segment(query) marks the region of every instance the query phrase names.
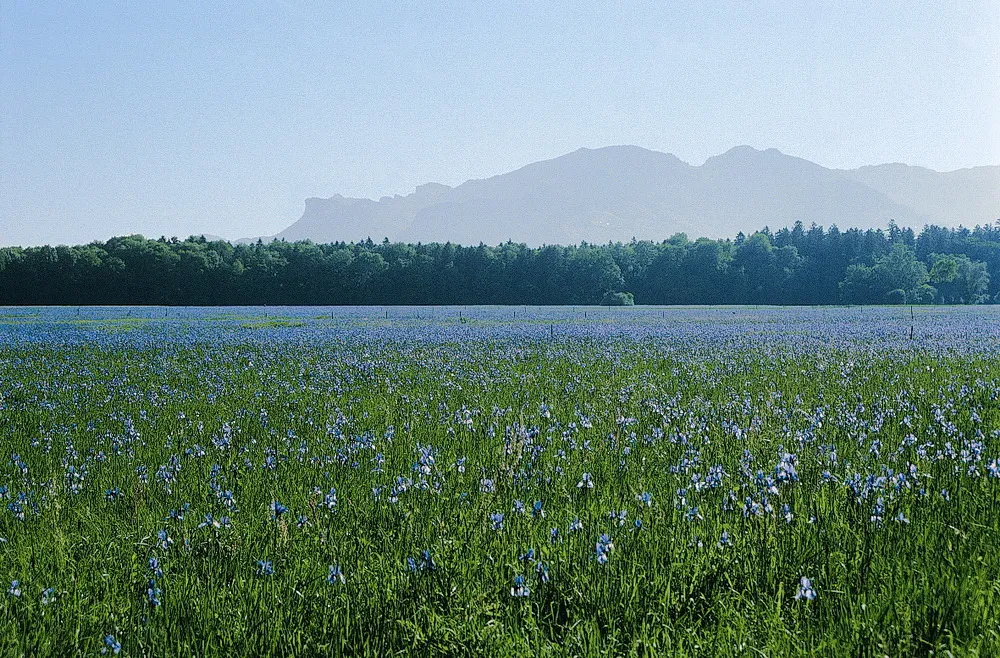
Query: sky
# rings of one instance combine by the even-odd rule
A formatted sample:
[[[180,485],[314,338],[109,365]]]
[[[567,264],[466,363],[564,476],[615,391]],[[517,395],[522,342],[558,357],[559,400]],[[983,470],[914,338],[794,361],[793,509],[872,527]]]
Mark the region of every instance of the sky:
[[[668,1],[627,3],[551,0],[544,2],[252,2],[63,2],[0,0],[0,244],[75,244],[133,232],[155,237],[207,233],[232,238],[275,234],[301,217],[306,197],[402,195],[429,181],[455,185],[584,148],[628,143],[673,154],[694,165],[739,144],[780,150],[834,168],[899,161],[943,171],[1000,162],[1000,0],[771,2]]]

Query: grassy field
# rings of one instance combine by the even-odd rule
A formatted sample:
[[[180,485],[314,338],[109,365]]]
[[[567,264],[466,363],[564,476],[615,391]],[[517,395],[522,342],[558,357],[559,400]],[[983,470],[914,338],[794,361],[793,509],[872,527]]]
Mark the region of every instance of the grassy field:
[[[384,317],[384,311],[296,311],[159,318],[158,312],[94,311],[85,318],[64,309],[0,319],[0,655],[514,655],[829,656],[1000,655],[1000,312],[981,309],[831,309],[713,309],[559,312],[517,308],[452,311]]]

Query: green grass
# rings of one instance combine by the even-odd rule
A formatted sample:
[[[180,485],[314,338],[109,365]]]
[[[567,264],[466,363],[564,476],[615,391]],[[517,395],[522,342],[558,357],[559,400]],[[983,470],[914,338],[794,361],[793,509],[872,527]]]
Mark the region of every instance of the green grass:
[[[243,328],[258,329],[286,327],[292,327],[292,328],[305,326],[305,323],[292,321],[283,319],[274,319],[270,320],[249,322],[244,322],[239,325]]]
[[[998,455],[1000,360],[984,357],[879,356],[835,351],[780,357],[752,352],[708,358],[667,353],[651,343],[545,340],[519,346],[330,342],[296,347],[242,343],[151,348],[8,346],[0,351],[2,457],[0,483],[9,485],[8,504],[26,491],[25,521],[6,510],[0,520],[0,587],[19,579],[22,596],[0,596],[0,655],[95,655],[109,633],[122,642],[122,655],[632,655],[715,656],[1000,655],[998,480],[987,475],[987,463]],[[740,467],[745,450],[754,455],[752,469],[771,475],[784,450],[796,454],[798,480],[779,484],[771,512],[744,517],[745,497],[762,498]],[[919,469],[898,491],[888,484],[858,503],[846,482],[851,475],[899,473],[911,462]],[[425,482],[389,500],[397,475],[419,481],[417,445],[434,447],[435,459]],[[956,453],[978,438],[985,446],[974,476],[959,456],[933,458],[950,441]],[[690,478],[718,464],[726,471],[721,486],[697,491]],[[147,602],[150,557],[160,559],[160,606]],[[225,508],[210,485],[213,464],[219,489],[233,491],[238,511]],[[429,549],[437,569],[411,573],[406,564]],[[606,532],[615,544],[605,565],[596,560],[595,543]],[[794,598],[802,575],[811,579],[818,595],[812,602]],[[231,516],[231,528],[197,528],[208,514]],[[156,475],[174,457],[180,467],[168,488]],[[69,466],[87,469],[80,492],[73,492]],[[530,597],[510,596],[517,575],[526,576]],[[885,499],[884,522],[870,521],[877,496]],[[341,566],[346,583],[327,583],[329,565]],[[257,575],[257,560],[272,561],[274,575]],[[493,512],[505,513],[502,531],[490,527]],[[328,510],[322,497],[335,487],[337,506]],[[216,447],[224,424],[231,428],[227,447]],[[594,489],[576,487],[583,473],[592,474]],[[272,500],[291,509],[274,521]],[[607,515],[620,509],[628,514],[621,527]],[[544,519],[530,515],[535,500],[543,502]],[[40,596],[52,586],[56,600],[43,606]],[[156,537],[163,528],[173,542],[164,549]],[[537,560],[549,569],[548,583],[536,573]],[[26,475],[9,458],[16,453],[28,468]],[[384,456],[383,472],[372,472],[377,454]],[[189,503],[183,521],[167,517]],[[934,444],[926,458],[916,452],[926,441]],[[820,446],[837,446],[835,464]],[[109,503],[104,492],[115,487],[122,495]],[[790,524],[781,516],[784,503],[794,511]],[[530,513],[512,511],[519,499]],[[578,517],[584,530],[567,531]],[[733,545],[718,545],[724,530]]]

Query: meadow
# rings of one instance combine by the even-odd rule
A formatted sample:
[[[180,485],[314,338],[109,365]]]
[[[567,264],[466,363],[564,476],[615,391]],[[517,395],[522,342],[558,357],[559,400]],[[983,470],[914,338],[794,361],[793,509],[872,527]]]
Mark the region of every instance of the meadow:
[[[775,308],[414,307],[410,308],[7,308],[0,315],[0,655],[343,655],[1000,656],[1000,307],[987,307]]]

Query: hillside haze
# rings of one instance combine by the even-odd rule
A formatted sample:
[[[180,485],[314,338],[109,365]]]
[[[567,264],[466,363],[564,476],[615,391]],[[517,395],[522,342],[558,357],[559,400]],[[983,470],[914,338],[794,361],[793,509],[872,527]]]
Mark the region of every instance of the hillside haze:
[[[730,237],[764,227],[789,226],[797,221],[825,226],[880,228],[894,220],[898,225],[918,228],[929,223],[952,227],[991,223],[1000,216],[1000,166],[979,167],[943,173],[899,163],[837,171],[772,149],[760,151],[748,146],[738,146],[695,167],[672,155],[627,145],[577,151],[486,179],[470,180],[454,188],[435,183],[419,186],[412,194],[372,200],[341,197],[307,199],[302,218],[274,237],[291,241],[309,239],[318,242],[376,240],[497,244],[509,240],[530,245],[592,243],[638,239],[661,240],[681,231],[692,237]]]

